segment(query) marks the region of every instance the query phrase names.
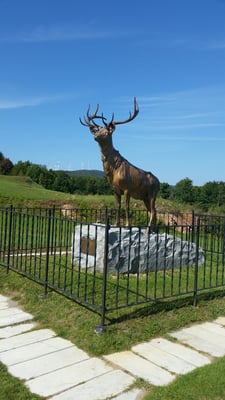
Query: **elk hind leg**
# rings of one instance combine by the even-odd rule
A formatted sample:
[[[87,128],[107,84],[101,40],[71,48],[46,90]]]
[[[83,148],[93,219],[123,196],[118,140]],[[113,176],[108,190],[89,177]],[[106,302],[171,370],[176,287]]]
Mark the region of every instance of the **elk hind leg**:
[[[144,202],[148,211],[149,217],[149,222],[146,231],[147,234],[151,233],[151,230],[155,228],[156,224],[156,213],[155,202],[155,198],[151,198]]]
[[[119,226],[120,224],[120,217],[121,201],[121,195],[120,195],[117,193],[115,193],[116,207],[116,226]]]

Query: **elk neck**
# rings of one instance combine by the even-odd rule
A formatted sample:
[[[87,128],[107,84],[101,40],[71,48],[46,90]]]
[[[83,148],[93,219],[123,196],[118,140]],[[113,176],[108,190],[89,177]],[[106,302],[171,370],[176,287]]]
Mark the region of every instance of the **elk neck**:
[[[110,181],[112,180],[112,176],[114,171],[120,166],[123,160],[123,158],[120,154],[114,147],[112,141],[112,136],[108,136],[107,139],[108,140],[100,141],[98,143],[101,151],[103,167],[106,175]]]

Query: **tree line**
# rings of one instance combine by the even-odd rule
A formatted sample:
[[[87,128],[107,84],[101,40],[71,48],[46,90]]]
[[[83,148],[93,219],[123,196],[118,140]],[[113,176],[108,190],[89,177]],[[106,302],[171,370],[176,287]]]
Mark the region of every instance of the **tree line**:
[[[100,177],[90,176],[71,176],[67,173],[63,171],[55,171],[44,166],[32,163],[29,161],[19,161],[15,164],[12,163],[10,159],[4,157],[3,153],[0,152],[0,174],[4,175],[19,176],[27,176],[34,182],[43,186],[45,189],[63,192],[73,194],[112,194],[112,190],[105,175]]]
[[[210,209],[215,208],[220,209],[224,214],[225,210],[225,182],[221,181],[210,181],[201,186],[194,186],[192,180],[189,178],[185,178],[180,180],[176,185],[172,186],[167,183],[161,183],[160,188],[160,193],[162,198],[166,199],[175,200],[180,203],[187,203],[194,206],[197,206],[206,212]]]
[[[6,175],[23,176],[28,176],[33,181],[41,185],[46,189],[64,192],[72,194],[103,194],[107,195],[113,193],[111,188],[105,175],[101,177],[91,176],[71,176],[67,173],[63,171],[55,171],[51,169],[47,169],[46,166],[31,163],[30,161],[19,161],[15,164],[8,158],[4,157],[3,153],[0,152],[0,174]],[[178,202],[200,207],[202,210],[207,211],[213,208],[218,208],[223,212],[225,212],[225,182],[221,181],[211,181],[206,183],[202,186],[194,186],[192,180],[189,178],[184,178],[174,185],[165,182],[161,183],[159,196],[164,199],[173,200]]]

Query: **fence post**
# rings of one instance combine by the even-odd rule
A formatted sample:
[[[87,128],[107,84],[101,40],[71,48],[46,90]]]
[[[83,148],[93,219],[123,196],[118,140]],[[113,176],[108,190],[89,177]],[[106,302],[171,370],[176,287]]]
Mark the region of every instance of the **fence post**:
[[[196,236],[196,256],[194,272],[194,288],[193,305],[195,306],[197,305],[197,301],[198,283],[198,266],[199,252],[199,248],[200,224],[200,220],[199,216],[197,221]]]
[[[8,244],[7,261],[7,274],[9,273],[10,261],[11,245],[12,229],[12,219],[13,207],[11,204],[9,211],[9,223],[8,240]]]
[[[54,232],[55,228],[54,230],[55,222],[55,205],[53,205],[52,212],[52,228],[51,243],[51,254],[53,254],[54,248]],[[60,216],[61,218],[61,215]]]
[[[49,257],[51,249],[50,243],[51,241],[51,226],[52,216],[51,209],[48,210],[47,221],[47,234],[46,253],[46,258],[45,273],[44,292],[44,297],[48,296],[47,295],[48,281],[49,263]]]
[[[192,223],[191,230],[192,228],[191,237],[191,241],[194,242],[195,228],[195,213],[193,209],[192,211]]]
[[[106,304],[107,281],[107,274],[108,254],[108,232],[110,228],[109,220],[108,215],[106,215],[105,234],[104,250],[103,269],[103,277],[102,296],[101,314],[101,318],[100,325],[96,326],[94,330],[98,334],[104,332],[106,328],[105,325]]]

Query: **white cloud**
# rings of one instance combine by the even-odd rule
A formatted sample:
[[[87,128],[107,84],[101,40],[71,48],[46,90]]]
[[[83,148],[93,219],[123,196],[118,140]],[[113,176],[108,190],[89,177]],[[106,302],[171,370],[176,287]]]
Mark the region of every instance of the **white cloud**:
[[[147,135],[139,134],[141,135],[132,135],[132,138],[137,138],[140,140],[144,139],[145,140],[157,141],[170,142],[214,142],[212,143],[219,142],[225,142],[225,137],[223,136],[213,136],[215,135],[210,136],[202,135],[204,136],[190,135],[185,136],[183,135],[175,135],[165,134],[154,135],[154,137],[151,133],[151,136]],[[156,131],[158,129],[152,128]],[[172,131],[172,126],[171,129]]]
[[[50,95],[33,97],[9,99],[1,99],[0,97],[0,109],[15,109],[20,108],[37,106],[43,104],[52,102],[64,99],[68,97],[71,97],[73,95],[66,95],[62,94],[64,95]]]
[[[40,26],[30,31],[18,32],[14,34],[9,35],[0,37],[0,42],[4,43],[28,43],[58,41],[63,41],[86,40],[103,39],[114,38],[124,36],[128,36],[135,33],[131,32],[111,31],[106,30],[98,31],[87,29],[81,28],[53,26],[46,27],[44,26]]]

